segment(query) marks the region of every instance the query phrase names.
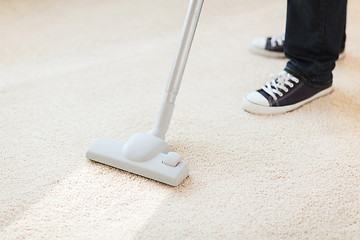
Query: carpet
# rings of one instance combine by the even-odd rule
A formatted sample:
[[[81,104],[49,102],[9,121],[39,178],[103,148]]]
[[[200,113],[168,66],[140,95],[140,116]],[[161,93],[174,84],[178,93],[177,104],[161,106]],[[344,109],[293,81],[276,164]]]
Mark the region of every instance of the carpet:
[[[65,0],[61,1],[39,0],[2,0],[0,4],[0,133],[0,239],[360,239],[360,89],[359,85],[360,63],[360,29],[357,25],[360,19],[360,1],[349,0],[346,57],[338,62],[334,74],[334,92],[292,112],[280,115],[266,116],[253,115],[241,110],[242,97],[269,80],[269,74],[281,72],[287,60],[269,59],[251,54],[247,47],[253,37],[283,34],[285,25],[286,1],[206,0],[166,139],[174,151],[182,155],[190,170],[190,176],[178,187],[170,187],[154,181],[89,161],[83,156],[95,138],[103,137],[126,140],[136,132],[146,132],[151,129],[157,115],[180,35],[188,1],[144,0]]]

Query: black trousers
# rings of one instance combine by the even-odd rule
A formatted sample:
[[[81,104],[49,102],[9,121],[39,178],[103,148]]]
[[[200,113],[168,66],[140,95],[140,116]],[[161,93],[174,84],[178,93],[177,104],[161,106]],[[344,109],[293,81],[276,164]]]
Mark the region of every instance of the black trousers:
[[[286,40],[284,45],[285,55],[290,59],[287,64],[285,70],[289,72],[298,78],[314,86],[328,86],[332,84],[332,71],[335,66],[335,62],[338,58],[339,53],[344,47],[346,35],[345,34],[347,5],[347,0],[288,0],[287,11],[287,18],[285,38]]]

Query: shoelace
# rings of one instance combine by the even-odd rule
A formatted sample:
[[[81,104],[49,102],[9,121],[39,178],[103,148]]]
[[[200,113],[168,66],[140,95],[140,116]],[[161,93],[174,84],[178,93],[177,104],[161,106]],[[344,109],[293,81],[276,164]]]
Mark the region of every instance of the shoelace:
[[[280,98],[284,95],[282,91],[286,92],[286,94],[289,90],[289,89],[294,87],[294,83],[299,83],[299,80],[295,77],[289,73],[285,71],[283,71],[278,74],[271,74],[270,77],[272,80],[264,85],[262,88],[265,92],[271,96],[275,101],[279,98],[275,95],[278,95]]]
[[[273,47],[277,46],[275,45],[282,46],[285,40],[285,33],[284,35],[276,37],[272,37],[270,41],[272,47]]]

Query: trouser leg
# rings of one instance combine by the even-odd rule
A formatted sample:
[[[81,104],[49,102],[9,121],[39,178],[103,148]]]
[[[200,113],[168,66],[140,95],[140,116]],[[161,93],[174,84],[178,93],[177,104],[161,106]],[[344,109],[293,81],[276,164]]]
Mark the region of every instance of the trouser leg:
[[[344,33],[346,21],[346,16],[347,0],[288,0],[287,19],[285,40],[285,54],[290,59],[285,70],[291,73],[300,79],[305,81],[313,85],[323,86],[332,84],[332,71],[335,66],[335,62],[337,58],[345,37]]]

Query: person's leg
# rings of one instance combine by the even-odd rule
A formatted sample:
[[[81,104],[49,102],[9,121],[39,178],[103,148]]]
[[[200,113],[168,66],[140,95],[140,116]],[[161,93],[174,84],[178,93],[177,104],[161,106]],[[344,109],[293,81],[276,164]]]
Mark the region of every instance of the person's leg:
[[[346,18],[345,21],[344,28],[343,32],[342,41],[340,49],[340,54],[343,53],[344,53],[345,49],[346,41]],[[340,59],[340,55],[339,56]]]
[[[276,37],[272,36],[273,37],[263,37],[255,38],[251,41],[250,46],[250,51],[256,54],[268,57],[277,58],[285,58],[284,50],[285,36]],[[294,1],[290,0],[288,4],[288,14],[291,14],[291,16],[286,17],[292,19],[292,23],[287,22],[287,24],[291,26],[291,29],[297,28],[297,22],[300,21],[300,18],[292,18],[295,11],[295,16],[301,13],[307,9],[311,9],[306,5],[309,4],[305,1]],[[315,1],[309,3],[314,6],[320,6],[315,9],[318,18],[324,17],[324,11],[320,11],[326,8],[320,7],[323,5],[327,7],[327,8],[331,8],[331,1],[329,1],[330,5],[326,2],[322,3],[317,0],[313,0]],[[345,31],[346,29],[346,24],[341,22],[347,19],[343,19],[340,21],[334,21],[339,25],[344,25],[343,30],[342,41],[341,46],[339,51],[340,55],[339,58],[343,58],[344,54],[346,35]],[[342,9],[342,12],[346,11],[346,1],[341,0],[341,1],[335,3]],[[331,27],[333,23],[329,23]]]
[[[287,65],[285,70],[298,78],[315,86],[326,86],[332,84],[332,71],[335,66],[335,62],[338,58],[339,52],[344,39],[344,32],[346,20],[346,16],[347,0],[288,0],[287,19],[285,40],[284,48],[285,54],[290,60]]]
[[[261,56],[280,59],[286,58],[284,51],[285,33],[284,35],[278,36],[262,37],[254,38],[250,43],[249,48],[250,52]],[[345,50],[346,36],[345,27],[344,29],[344,33],[341,47],[339,53],[339,59],[337,60],[341,60],[345,58]]]
[[[325,95],[332,91],[332,72],[339,54],[340,49],[344,36],[347,0],[288,0],[288,5],[287,22],[285,40],[285,50],[286,56],[290,59],[284,71],[277,75],[273,76],[273,80],[265,84],[262,88],[247,95],[244,99],[243,104],[243,108],[249,112],[261,114],[268,114],[281,113],[293,110],[312,100]]]

